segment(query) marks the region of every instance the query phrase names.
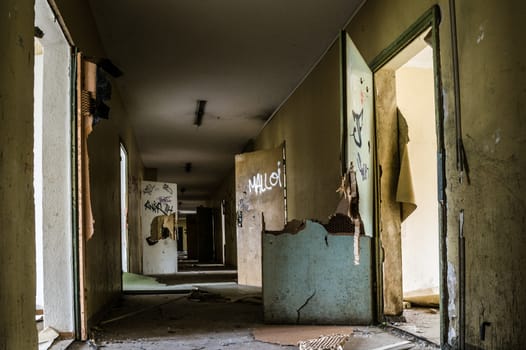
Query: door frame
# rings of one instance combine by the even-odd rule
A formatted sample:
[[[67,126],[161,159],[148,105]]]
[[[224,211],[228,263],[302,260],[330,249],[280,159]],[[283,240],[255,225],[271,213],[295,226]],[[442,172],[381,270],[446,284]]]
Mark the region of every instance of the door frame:
[[[399,53],[410,43],[426,30],[430,28],[433,53],[434,86],[435,106],[435,116],[437,143],[437,170],[438,174],[437,191],[439,206],[439,233],[440,299],[440,338],[442,344],[447,344],[446,331],[448,328],[447,297],[447,247],[446,243],[447,233],[447,210],[446,194],[444,127],[444,116],[440,58],[439,33],[439,26],[441,18],[439,5],[435,5],[428,10],[393,42],[372,60],[369,65],[374,74]],[[378,321],[383,320],[383,272],[382,267],[383,253],[379,237],[380,227],[379,204],[380,197],[379,190],[379,172],[376,154],[375,155],[375,229],[377,233],[375,237],[376,298],[377,314]],[[378,151],[375,143],[375,153]]]

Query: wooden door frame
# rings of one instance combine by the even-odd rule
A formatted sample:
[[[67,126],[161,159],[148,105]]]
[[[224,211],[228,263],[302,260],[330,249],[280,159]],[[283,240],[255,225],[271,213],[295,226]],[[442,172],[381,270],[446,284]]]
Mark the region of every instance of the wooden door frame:
[[[399,53],[410,43],[426,30],[431,28],[431,36],[433,53],[435,111],[437,146],[438,196],[439,206],[439,244],[440,288],[440,337],[442,345],[447,343],[448,316],[447,307],[447,213],[445,165],[444,121],[443,98],[440,61],[439,26],[441,18],[439,6],[435,5],[427,11],[392,43],[372,60],[369,65],[374,74]],[[383,253],[378,233],[375,237],[377,314],[378,321],[383,320],[383,282],[382,261]],[[375,160],[375,193],[376,201],[375,214],[376,232],[380,232],[379,199],[379,178],[378,165]]]

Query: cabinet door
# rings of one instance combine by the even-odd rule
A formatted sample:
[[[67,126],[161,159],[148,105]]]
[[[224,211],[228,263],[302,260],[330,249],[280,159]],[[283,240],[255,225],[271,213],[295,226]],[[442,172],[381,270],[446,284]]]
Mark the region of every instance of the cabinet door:
[[[374,218],[374,165],[374,115],[373,92],[373,77],[372,72],[349,36],[345,34],[345,64],[346,94],[345,98],[346,104],[346,163],[347,169],[352,165],[357,175],[357,184],[359,196],[359,212],[363,222],[366,236],[373,236]]]
[[[261,246],[262,234],[262,215],[264,215],[265,228],[269,230],[283,230],[285,219],[285,180],[283,154],[283,146],[273,149],[241,154],[235,157],[236,194],[237,230],[238,283],[244,285],[262,286]]]

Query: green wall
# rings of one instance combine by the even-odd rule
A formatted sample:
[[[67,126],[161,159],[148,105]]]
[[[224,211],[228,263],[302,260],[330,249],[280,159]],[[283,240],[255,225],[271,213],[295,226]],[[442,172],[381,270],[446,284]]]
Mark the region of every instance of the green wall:
[[[23,350],[36,348],[37,336],[34,317],[35,313],[35,298],[36,292],[34,212],[33,187],[33,73],[34,51],[33,31],[34,15],[33,2],[28,0],[1,0],[0,5],[0,45],[0,180],[0,231],[0,350]]]

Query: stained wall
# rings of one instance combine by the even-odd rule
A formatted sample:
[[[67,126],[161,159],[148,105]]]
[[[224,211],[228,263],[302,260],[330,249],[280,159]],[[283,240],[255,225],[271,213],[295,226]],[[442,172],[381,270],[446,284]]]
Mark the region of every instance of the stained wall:
[[[524,303],[519,294],[519,285],[524,284],[524,278],[516,274],[520,265],[524,263],[524,256],[517,252],[524,250],[525,242],[522,236],[524,221],[524,201],[514,194],[524,185],[524,175],[518,170],[524,167],[524,159],[519,157],[525,141],[524,112],[524,65],[525,49],[516,45],[519,33],[524,30],[525,5],[519,1],[510,1],[503,4],[487,1],[471,1],[457,1],[456,8],[460,70],[460,86],[461,132],[469,164],[471,184],[465,176],[460,184],[456,161],[456,138],[452,61],[451,57],[452,43],[448,2],[439,0],[442,20],[439,27],[440,43],[440,62],[443,98],[446,168],[447,222],[447,261],[442,261],[446,269],[447,296],[446,335],[448,345],[457,346],[462,337],[459,282],[465,282],[465,335],[464,342],[469,346],[487,349],[516,348],[523,344],[525,335],[517,330],[525,328]],[[429,1],[393,1],[371,0],[366,3],[346,29],[369,62],[390,44],[428,8],[436,3]],[[466,262],[465,273],[461,271],[459,263],[459,223],[464,210],[463,229],[466,246],[465,252]],[[493,323],[487,330],[485,341],[480,338],[480,327],[484,321]]]
[[[33,192],[33,110],[34,16],[33,1],[23,0],[6,0],[0,2],[0,87],[0,199],[0,225],[1,229],[0,250],[0,319],[0,350],[22,350],[36,348],[37,336],[34,318],[36,293],[34,207]]]
[[[330,49],[324,57],[260,133],[255,142],[256,150],[268,149],[280,146],[285,141],[286,155],[287,211],[289,220],[306,218],[327,221],[328,217],[335,211],[339,198],[336,190],[340,184],[340,110],[341,106],[340,77],[340,48],[337,41]]]
[[[439,5],[441,20],[438,31],[440,40],[439,63],[443,103],[444,123],[446,192],[445,213],[445,250],[442,262],[443,273],[441,280],[446,299],[442,308],[445,346],[458,347],[461,341],[468,347],[488,349],[519,348],[525,342],[526,304],[520,290],[526,279],[520,272],[526,261],[523,228],[525,224],[523,189],[525,161],[521,154],[525,146],[525,97],[526,54],[520,36],[524,29],[525,4],[516,0],[503,3],[469,0],[455,2],[458,30],[461,135],[469,165],[470,183],[457,166],[457,138],[452,59],[452,42],[449,1],[385,0],[368,0],[351,21],[346,29],[367,62],[371,62],[433,5]],[[283,140],[287,141],[289,197],[289,218],[324,217],[331,211],[331,183],[337,182],[339,167],[339,118],[338,109],[339,98],[337,49],[333,48],[288,100],[256,140],[257,150],[274,146]],[[461,227],[465,242],[465,270],[459,262],[459,231]],[[485,340],[481,339],[480,328],[485,321],[492,324],[486,328]],[[465,296],[459,292],[460,283],[465,283]],[[465,304],[465,314],[461,313],[460,304]]]

